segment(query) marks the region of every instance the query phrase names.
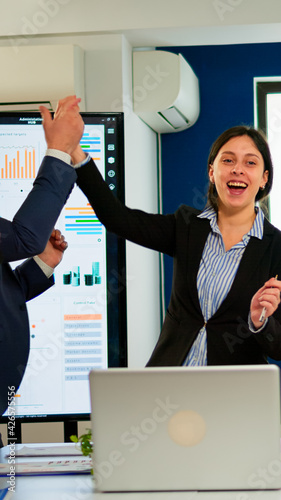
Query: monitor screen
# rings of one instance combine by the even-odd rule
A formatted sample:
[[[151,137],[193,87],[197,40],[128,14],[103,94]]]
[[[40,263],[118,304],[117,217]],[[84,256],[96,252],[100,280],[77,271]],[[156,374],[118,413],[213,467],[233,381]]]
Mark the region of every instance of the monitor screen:
[[[96,216],[85,195],[75,186],[56,224],[69,243],[61,264],[54,270],[55,285],[46,292],[28,303],[30,327],[30,353],[27,368],[16,396],[16,415],[24,421],[31,419],[50,420],[73,418],[89,418],[90,408],[88,376],[90,369],[127,366],[125,250],[124,241],[107,232]],[[1,216],[11,220],[30,190],[46,149],[44,135],[40,113],[2,113],[0,115],[0,184]],[[122,113],[81,113],[86,124],[80,146],[91,155],[116,197],[124,200],[124,126]],[[12,268],[20,262],[12,262]]]
[[[262,81],[257,81],[256,89],[257,99],[256,105],[257,109],[256,113],[257,117],[257,124],[262,131],[266,134],[270,148],[273,164],[273,183],[268,202],[268,216],[273,225],[281,231],[281,203],[280,194],[281,172],[280,168],[281,154],[281,129],[280,125],[281,111],[281,83],[280,79],[273,78],[272,80]]]

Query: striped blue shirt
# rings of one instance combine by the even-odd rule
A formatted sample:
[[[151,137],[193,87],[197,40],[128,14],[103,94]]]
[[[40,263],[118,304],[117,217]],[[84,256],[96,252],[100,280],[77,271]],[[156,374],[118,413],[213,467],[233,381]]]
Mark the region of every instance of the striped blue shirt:
[[[208,207],[197,217],[202,218],[208,218],[210,221],[211,230],[206,241],[199,268],[197,278],[197,286],[200,305],[205,323],[214,315],[227,295],[231,287],[246,247],[251,237],[262,239],[263,235],[264,213],[256,206],[257,214],[253,225],[249,232],[243,236],[242,240],[236,244],[226,252],[222,236],[217,224],[217,215],[215,211],[212,207]],[[206,329],[204,325],[199,332],[183,364],[184,365],[194,366],[207,364],[207,340]]]

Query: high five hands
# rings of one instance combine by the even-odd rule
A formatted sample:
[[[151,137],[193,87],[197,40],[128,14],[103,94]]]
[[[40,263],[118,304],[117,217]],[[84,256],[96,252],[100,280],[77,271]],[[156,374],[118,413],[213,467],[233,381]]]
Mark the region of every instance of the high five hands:
[[[84,127],[84,123],[80,113],[79,104],[82,100],[74,95],[60,100],[58,103],[56,111],[53,118],[49,110],[44,105],[39,107],[43,120],[43,126],[45,134],[45,137],[48,149],[56,149],[67,153],[70,155],[78,148],[80,140],[83,134]]]

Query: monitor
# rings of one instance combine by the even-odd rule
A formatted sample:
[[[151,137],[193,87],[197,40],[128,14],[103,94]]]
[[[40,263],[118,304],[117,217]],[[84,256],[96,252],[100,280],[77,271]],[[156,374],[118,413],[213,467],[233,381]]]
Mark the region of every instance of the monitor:
[[[273,182],[269,197],[267,201],[267,215],[274,226],[281,230],[281,202],[280,195],[281,173],[280,167],[281,155],[281,148],[280,144],[281,136],[281,78],[273,77],[265,80],[257,78],[255,79],[256,89],[255,87],[256,99],[255,105],[256,107],[256,126],[263,131],[267,138],[272,158],[273,166]]]
[[[46,292],[28,303],[30,326],[30,353],[27,368],[15,399],[16,416],[21,422],[50,420],[89,419],[90,407],[88,374],[91,369],[127,366],[125,242],[115,235],[106,232],[84,194],[75,186],[56,224],[69,244],[62,261],[54,273],[55,285]],[[45,152],[46,146],[40,113],[0,112],[0,184],[1,216],[11,220],[30,190]],[[124,122],[123,113],[105,113],[82,113],[85,124],[81,145],[93,158],[112,191],[120,200],[124,200]],[[12,268],[20,262],[12,262]]]

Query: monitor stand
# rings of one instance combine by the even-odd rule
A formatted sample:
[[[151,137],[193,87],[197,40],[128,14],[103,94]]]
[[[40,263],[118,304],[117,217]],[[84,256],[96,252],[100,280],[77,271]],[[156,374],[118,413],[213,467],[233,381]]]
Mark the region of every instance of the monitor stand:
[[[78,424],[77,420],[68,420],[64,422],[64,443],[71,442],[70,436],[74,435],[78,436]]]

